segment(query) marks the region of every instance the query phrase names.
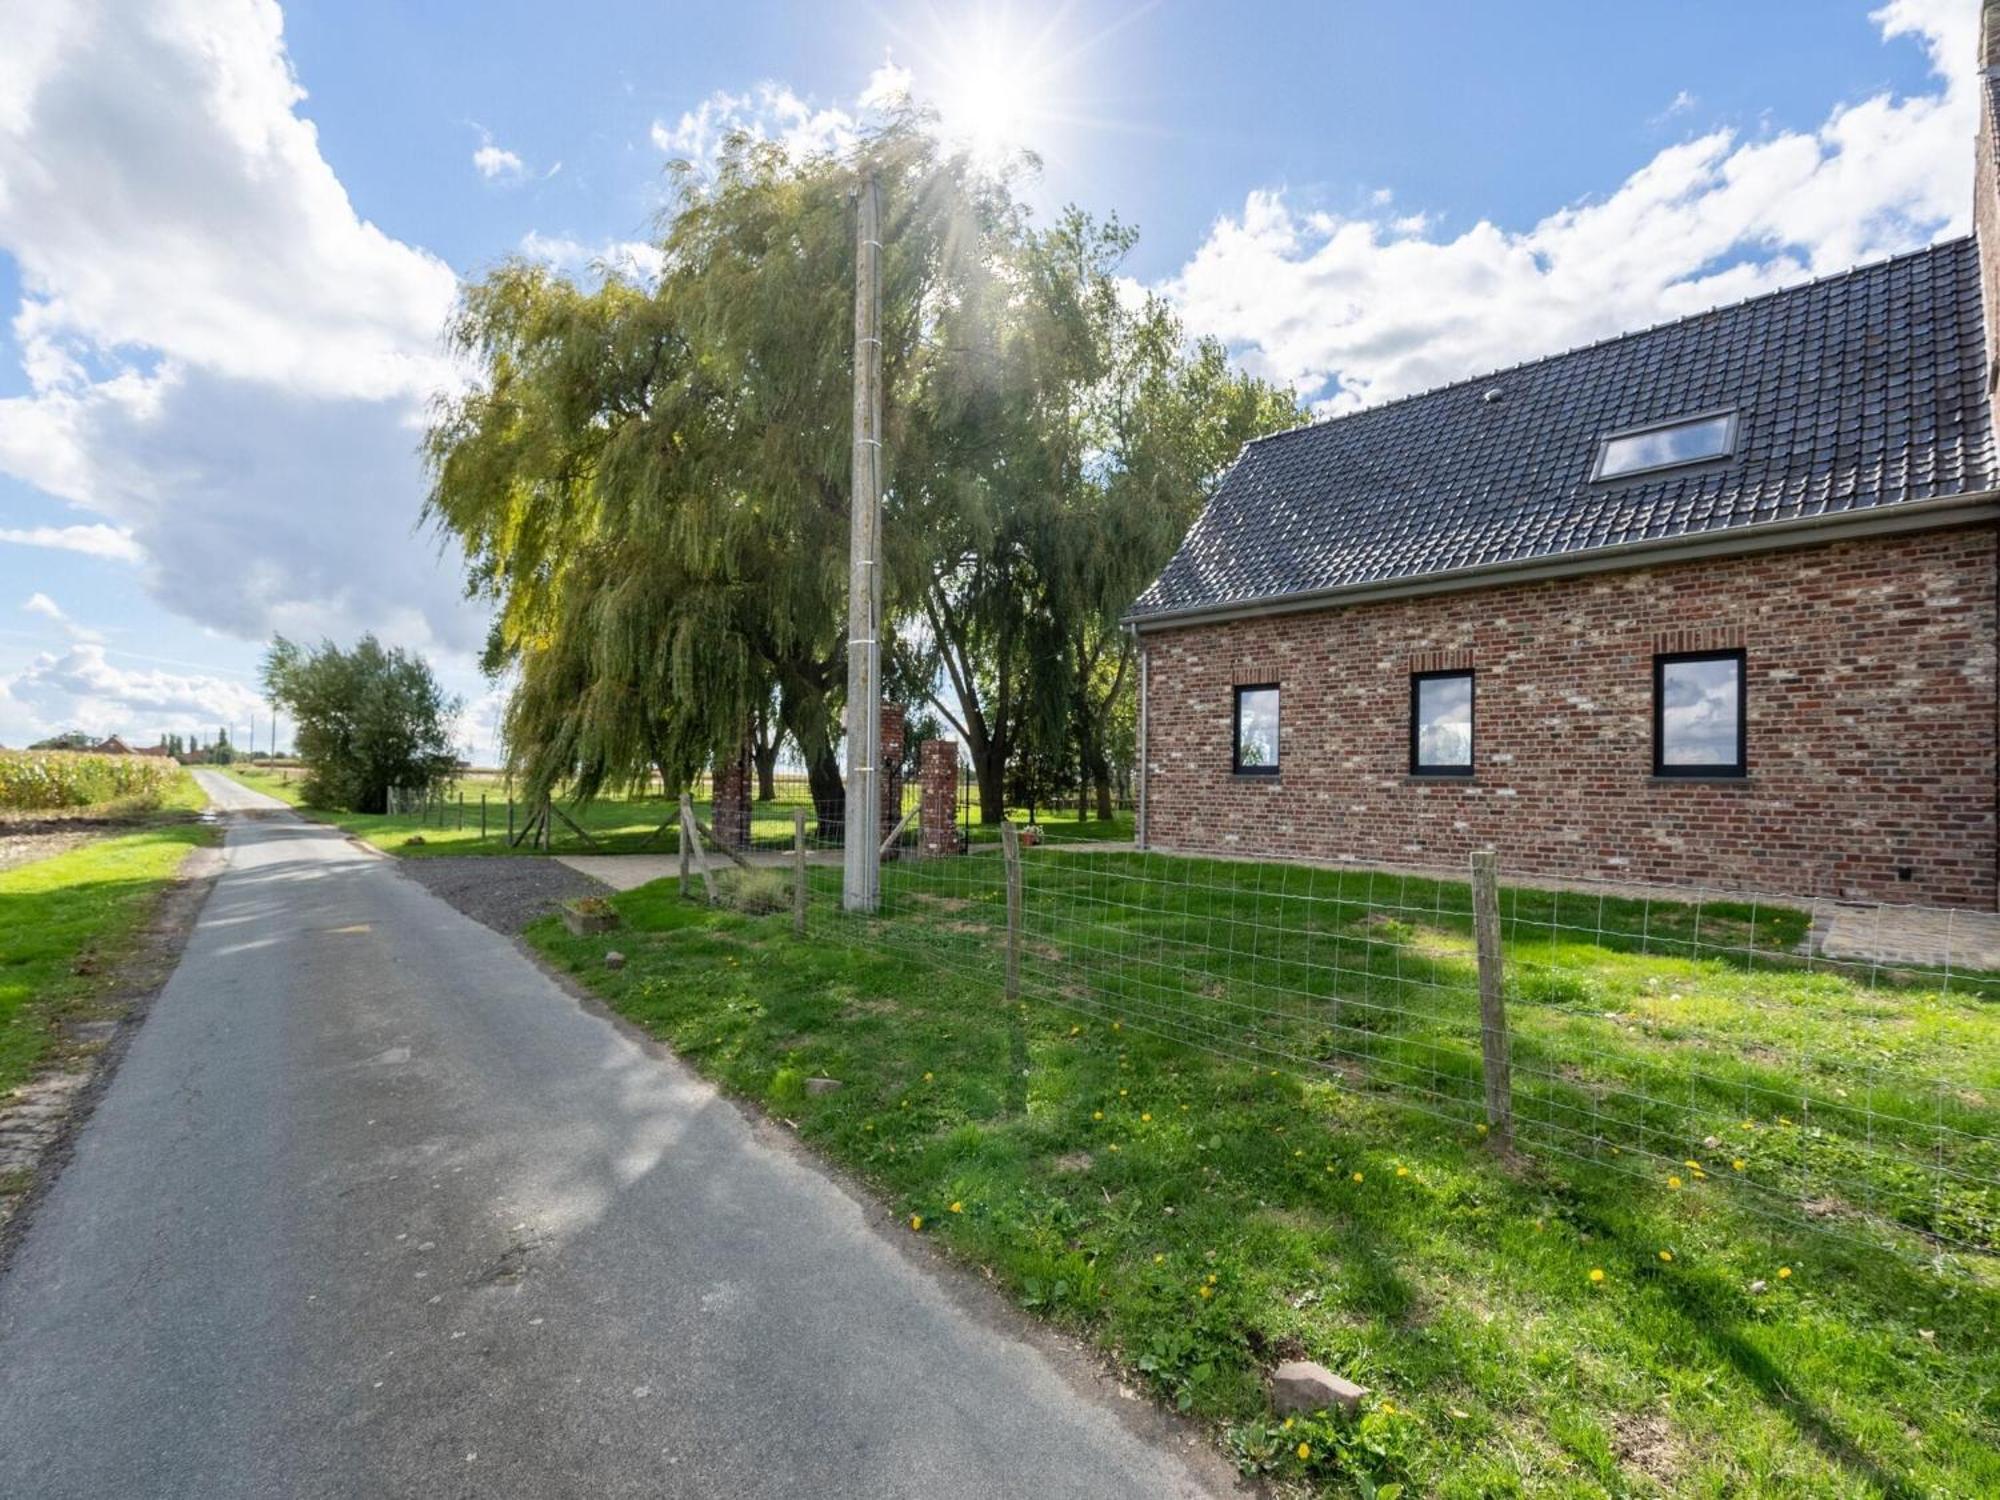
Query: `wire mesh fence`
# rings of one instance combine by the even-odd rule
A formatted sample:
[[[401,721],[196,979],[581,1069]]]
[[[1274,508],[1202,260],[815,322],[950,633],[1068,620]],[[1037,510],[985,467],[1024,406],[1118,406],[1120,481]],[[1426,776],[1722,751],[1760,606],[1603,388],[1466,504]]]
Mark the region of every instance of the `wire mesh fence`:
[[[1090,821],[1044,823],[1014,854],[975,813],[950,854],[912,818],[884,857],[880,912],[864,919],[840,913],[837,870],[815,870],[811,927],[816,938],[899,950],[1033,1004],[1391,1102],[1518,1154],[1527,1169],[1590,1171],[1629,1180],[1631,1191],[1672,1194],[1930,1259],[1991,1269],[2000,1209],[2000,919],[1986,914],[1816,899],[1774,900],[1698,890],[1510,878],[1503,861],[1493,903],[1493,954],[1481,965],[1474,881],[1453,871],[1320,865],[1237,852],[1225,858],[1140,850]],[[1482,972],[1504,1026],[1506,1118],[1494,1114],[1491,1020],[1482,1028]]]

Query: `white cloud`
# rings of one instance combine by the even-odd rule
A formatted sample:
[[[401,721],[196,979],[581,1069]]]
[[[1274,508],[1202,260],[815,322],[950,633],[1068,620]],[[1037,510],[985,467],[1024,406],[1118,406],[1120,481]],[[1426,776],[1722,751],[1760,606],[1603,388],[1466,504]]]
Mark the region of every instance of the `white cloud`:
[[[504,177],[517,179],[524,175],[525,167],[522,158],[515,152],[498,147],[489,140],[473,152],[472,161],[477,171],[488,180]]]
[[[664,255],[658,246],[644,241],[611,241],[593,246],[569,237],[544,235],[531,230],[520,242],[520,254],[574,276],[588,273],[609,274],[643,285],[656,281],[664,266]]]
[[[885,57],[884,61],[873,70],[857,101],[859,107],[865,110],[886,110],[898,108],[910,101],[913,93],[914,76],[909,68],[896,64],[892,58]]]
[[[685,160],[703,171],[712,170],[726,138],[740,132],[756,139],[777,141],[796,157],[840,150],[856,141],[862,124],[857,115],[837,106],[817,106],[782,83],[767,81],[740,95],[719,89],[671,125],[655,119],[649,133],[653,145],[668,156]],[[874,108],[870,99],[889,64],[873,73],[861,107]]]
[[[145,554],[129,530],[102,524],[76,524],[63,526],[44,526],[25,528],[0,528],[0,542],[74,552],[111,560],[135,563],[142,561]]]
[[[166,607],[222,633],[255,640],[274,630],[349,638],[368,628],[419,650],[475,652],[485,629],[450,568],[414,534],[424,484],[417,452],[426,398],[458,380],[439,336],[457,289],[449,266],[363,220],[320,152],[272,0],[76,0],[10,15],[0,59],[0,247],[18,264],[23,301],[12,319],[30,389],[0,403],[0,469],[92,514],[91,524],[0,530],[0,540],[144,562],[146,587]],[[68,677],[41,672],[41,701]]]
[[[1940,81],[1934,91],[1903,98],[1880,95],[1836,108],[1816,131],[1781,131],[1750,141],[1721,129],[1663,150],[1604,198],[1571,204],[1518,233],[1482,220],[1454,238],[1426,238],[1421,216],[1355,217],[1304,210],[1279,189],[1253,190],[1239,214],[1219,219],[1189,262],[1163,286],[1195,329],[1223,337],[1257,372],[1291,382],[1329,411],[1394,397],[1921,245],[1967,223],[1976,104],[1971,66],[1974,8],[1951,0],[1896,0],[1873,14],[1886,39],[1912,37],[1924,46]]]
[[[164,733],[211,732],[219,726],[247,726],[253,714],[261,718],[266,712],[262,698],[251,685],[217,676],[128,669],[109,663],[102,645],[80,641],[59,654],[42,654],[12,678],[0,682],[0,735],[23,742],[72,727],[97,735],[119,734],[135,745],[153,744]]]
[[[1655,118],[1656,122],[1661,122],[1681,114],[1693,111],[1698,106],[1698,98],[1692,91],[1684,88],[1678,90],[1664,110]]]
[[[88,642],[101,642],[104,638],[99,632],[81,625],[70,617],[47,593],[36,591],[22,605],[23,611],[43,617],[57,624],[74,640]]]

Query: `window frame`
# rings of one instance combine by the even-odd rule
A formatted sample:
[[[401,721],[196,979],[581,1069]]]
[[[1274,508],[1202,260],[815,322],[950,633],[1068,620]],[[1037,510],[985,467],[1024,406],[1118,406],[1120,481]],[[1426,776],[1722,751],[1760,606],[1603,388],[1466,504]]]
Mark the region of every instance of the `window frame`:
[[[1277,754],[1269,765],[1245,765],[1241,762],[1243,697],[1247,693],[1271,692],[1279,695],[1278,728],[1282,725],[1282,687],[1277,681],[1234,685],[1232,697],[1231,760],[1232,774],[1238,776],[1277,776],[1282,758],[1282,734],[1277,735]]]
[[[1743,780],[1749,776],[1747,753],[1748,695],[1747,653],[1744,648],[1655,653],[1653,671],[1653,774],[1656,778],[1715,779]],[[1737,699],[1735,759],[1733,763],[1687,764],[1667,764],[1664,758],[1664,692],[1666,669],[1673,664],[1730,660],[1736,665]]]
[[[1409,775],[1430,778],[1470,778],[1475,774],[1478,737],[1476,669],[1470,668],[1455,668],[1411,673],[1408,727]],[[1470,744],[1468,762],[1463,766],[1424,765],[1420,761],[1419,709],[1421,698],[1421,684],[1427,681],[1462,678],[1467,681]]]
[[[1718,408],[1614,430],[1600,435],[1590,477],[1592,484],[1618,483],[1637,477],[1674,469],[1729,462],[1735,457],[1741,425],[1740,408]],[[1713,421],[1726,418],[1723,444],[1720,452],[1699,457],[1674,459],[1623,469],[1609,475],[1605,471],[1611,445],[1618,441]]]

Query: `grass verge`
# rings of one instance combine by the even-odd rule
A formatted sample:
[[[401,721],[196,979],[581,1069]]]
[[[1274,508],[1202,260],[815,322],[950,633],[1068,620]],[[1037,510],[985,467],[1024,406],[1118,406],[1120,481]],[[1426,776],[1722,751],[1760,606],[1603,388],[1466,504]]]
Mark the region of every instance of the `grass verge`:
[[[83,1014],[114,980],[119,961],[130,951],[154,906],[193,847],[214,842],[213,828],[182,819],[105,838],[62,854],[0,872],[0,1098],[33,1075],[59,1041],[59,1022]]]
[[[1243,1467],[1291,1491],[1327,1494],[1523,1495],[1896,1496],[2000,1493],[2000,1310],[1991,1261],[1950,1272],[1746,1211],[1724,1182],[1641,1183],[1610,1158],[1497,1162],[1467,1119],[1403,1109],[1342,1072],[1303,1076],[1193,1049],[1116,1017],[1118,974],[1158,1002],[1145,959],[1171,950],[1186,922],[1211,935],[1243,916],[1219,890],[1167,913],[1135,903],[1120,938],[1102,929],[1119,855],[1057,855],[1031,862],[1030,910],[1054,880],[1087,881],[1097,929],[1033,923],[1029,987],[1044,1003],[1009,1007],[999,999],[994,902],[967,859],[949,901],[919,899],[885,875],[886,915],[861,926],[836,919],[838,871],[814,870],[815,935],[795,941],[786,914],[754,916],[682,902],[667,881],[614,898],[626,930],[574,939],[546,920],[529,940],[715,1080],[795,1123],[804,1139],[873,1186],[916,1233],[938,1236],[1036,1313],[1097,1342],[1160,1397],[1212,1425]],[[1523,1048],[1560,1051],[1599,1006],[1623,1017],[1584,1038],[1613,1076],[1666,1067],[1682,1038],[1647,1014],[1692,1002],[1719,1034],[1783,1022],[1802,1055],[1887,1002],[1827,976],[1746,967],[1685,952],[1636,951],[1612,929],[1597,941],[1521,945],[1522,973],[1587,974],[1588,994],[1521,995]],[[1260,1375],[1291,1355],[1321,1360],[1374,1392],[1356,1418],[1270,1419]],[[1383,998],[1459,957],[1462,926],[1441,892],[1438,921],[1365,931]],[[1995,1024],[1978,999],[1910,991],[1919,1031],[1897,1042],[1983,1075],[1993,1066],[1960,1050]],[[1210,1006],[1296,960],[1262,939],[1253,979],[1217,963],[1184,983]],[[1393,1070],[1398,1047],[1432,1046],[1438,1019],[1417,1009],[1394,1025],[1367,1020],[1379,1048],[1359,1065]],[[1788,1155],[1786,1127],[1771,1117],[1736,1121],[1754,1169]],[[1081,984],[1113,1012],[1089,1016],[1048,1002]],[[1654,906],[1648,931],[1687,930],[1690,912]],[[840,1078],[840,1092],[808,1097],[805,1078]],[[628,955],[617,973],[601,965],[612,946]]]

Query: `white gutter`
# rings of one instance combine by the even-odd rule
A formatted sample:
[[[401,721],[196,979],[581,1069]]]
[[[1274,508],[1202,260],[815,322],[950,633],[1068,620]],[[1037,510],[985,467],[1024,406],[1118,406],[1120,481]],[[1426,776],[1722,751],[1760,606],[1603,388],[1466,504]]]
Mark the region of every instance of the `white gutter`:
[[[1644,567],[1663,563],[1748,554],[1860,537],[1886,535],[2000,521],[2000,491],[1991,489],[1918,501],[1808,516],[1671,537],[1619,543],[1572,553],[1504,561],[1397,579],[1232,601],[1125,618],[1125,624],[1137,633],[1236,619],[1319,610],[1356,604]]]

